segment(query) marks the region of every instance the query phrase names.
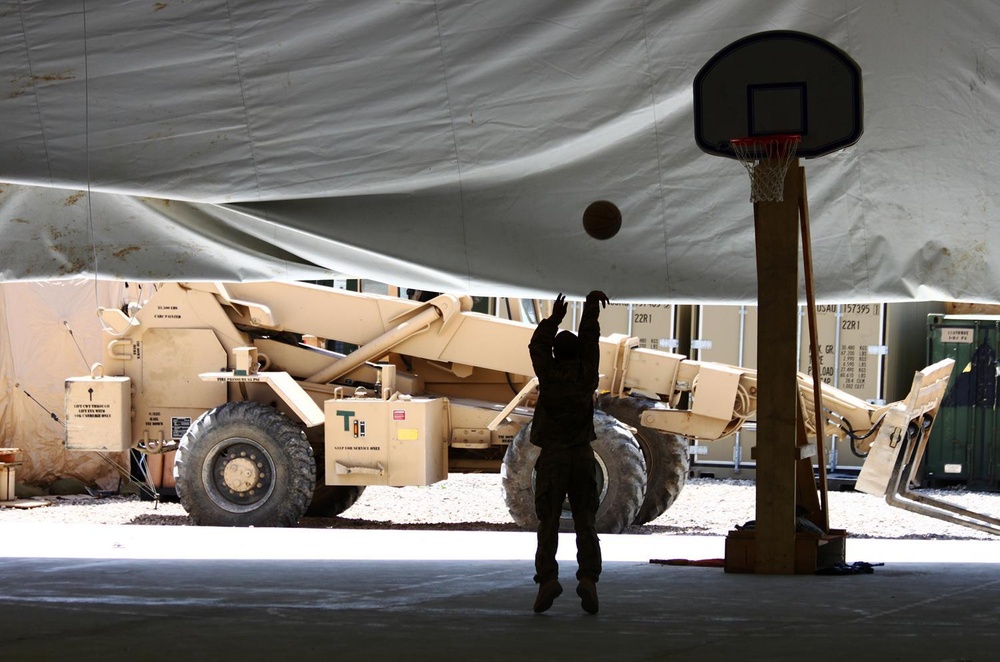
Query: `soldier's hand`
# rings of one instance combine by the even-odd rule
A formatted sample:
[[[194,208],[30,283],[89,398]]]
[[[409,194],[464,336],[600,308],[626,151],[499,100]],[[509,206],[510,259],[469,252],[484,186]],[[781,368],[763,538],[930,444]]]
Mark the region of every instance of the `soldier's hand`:
[[[568,309],[564,294],[560,293],[557,297],[552,306],[552,311],[551,318],[555,320],[557,323],[561,323],[565,316]]]
[[[606,307],[610,300],[606,294],[599,290],[595,290],[590,292],[587,296],[587,301],[596,301],[600,303],[602,307]]]

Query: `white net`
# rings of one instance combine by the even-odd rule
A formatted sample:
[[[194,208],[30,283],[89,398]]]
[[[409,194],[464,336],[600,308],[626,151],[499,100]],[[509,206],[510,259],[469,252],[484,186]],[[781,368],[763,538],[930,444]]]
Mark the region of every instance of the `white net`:
[[[755,138],[732,139],[730,144],[736,157],[744,166],[750,175],[751,187],[750,202],[770,201],[775,202],[783,201],[784,181],[788,169],[795,156],[800,139],[799,135],[781,135]]]

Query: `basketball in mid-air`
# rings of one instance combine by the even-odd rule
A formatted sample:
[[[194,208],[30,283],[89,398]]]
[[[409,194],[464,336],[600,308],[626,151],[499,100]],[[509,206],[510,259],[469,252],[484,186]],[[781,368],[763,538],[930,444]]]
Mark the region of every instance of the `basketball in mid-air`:
[[[584,231],[591,237],[600,240],[608,240],[617,234],[621,227],[622,217],[620,210],[614,203],[606,200],[598,200],[587,206],[582,219]]]

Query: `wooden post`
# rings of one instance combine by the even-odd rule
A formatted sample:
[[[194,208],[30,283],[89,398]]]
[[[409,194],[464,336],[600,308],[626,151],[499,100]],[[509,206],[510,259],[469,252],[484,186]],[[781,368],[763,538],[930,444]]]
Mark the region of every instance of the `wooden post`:
[[[802,246],[803,272],[807,303],[807,312],[809,336],[809,352],[813,384],[814,414],[816,433],[816,456],[819,477],[818,481],[819,499],[818,510],[811,510],[813,520],[824,532],[829,531],[828,487],[824,443],[824,420],[822,409],[821,375],[819,365],[815,293],[814,289],[808,204],[804,169],[800,168],[798,200]],[[815,492],[816,486],[812,477],[810,461],[810,484]]]
[[[797,366],[799,231],[799,199],[801,171],[795,158],[786,173],[783,202],[754,202],[755,237],[758,286],[758,355],[760,359],[757,373],[758,389],[757,414],[755,572],[765,574],[794,574],[795,563],[796,446],[796,414],[799,398],[796,376]]]

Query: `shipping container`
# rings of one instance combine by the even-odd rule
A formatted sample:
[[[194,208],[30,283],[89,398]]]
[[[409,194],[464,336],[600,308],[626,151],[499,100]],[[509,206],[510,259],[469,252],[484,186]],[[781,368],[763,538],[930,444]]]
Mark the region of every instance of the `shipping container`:
[[[640,348],[661,350],[674,352],[678,351],[679,344],[676,333],[675,306],[671,304],[629,304],[612,302],[601,310],[600,317],[601,335],[605,337],[615,334],[619,334],[638,338]],[[576,331],[582,311],[583,302],[570,302],[569,311],[560,327]]]
[[[908,392],[914,373],[926,365],[924,324],[928,314],[944,312],[944,304],[937,302],[908,302],[887,304],[826,304],[817,306],[816,322],[819,369],[822,381],[875,405],[900,399]],[[691,344],[693,357],[699,360],[725,363],[757,369],[757,312],[754,306],[705,305],[698,307]],[[699,476],[753,478],[756,469],[750,450],[756,442],[754,423],[735,435],[706,444],[699,443],[693,456],[692,475]],[[832,486],[851,485],[864,460],[853,449],[848,438],[825,439],[825,462]],[[812,374],[808,317],[804,306],[799,309],[798,369],[805,374]]]
[[[1000,436],[997,413],[998,353],[1000,346],[1000,316],[950,315],[930,315],[927,319],[928,363],[950,358],[955,360],[956,365],[928,443],[923,470],[924,482],[931,487],[960,483],[973,490],[1000,491],[998,440]]]
[[[870,403],[879,404],[885,403],[883,376],[884,359],[888,351],[885,340],[886,324],[886,306],[882,304],[850,304],[818,305],[816,310],[817,352],[821,381]],[[828,479],[838,484],[852,484],[864,461],[847,436],[824,438],[824,453]],[[810,347],[809,321],[806,307],[800,307],[799,370],[808,375],[813,375]]]
[[[757,307],[748,305],[702,305],[697,308],[693,321],[694,329],[690,343],[692,357],[697,360],[757,369]],[[756,445],[756,434],[755,423],[751,423],[731,436],[710,442],[699,441],[692,445],[691,466],[693,476],[753,479],[755,470],[755,463],[751,458],[751,449]]]

